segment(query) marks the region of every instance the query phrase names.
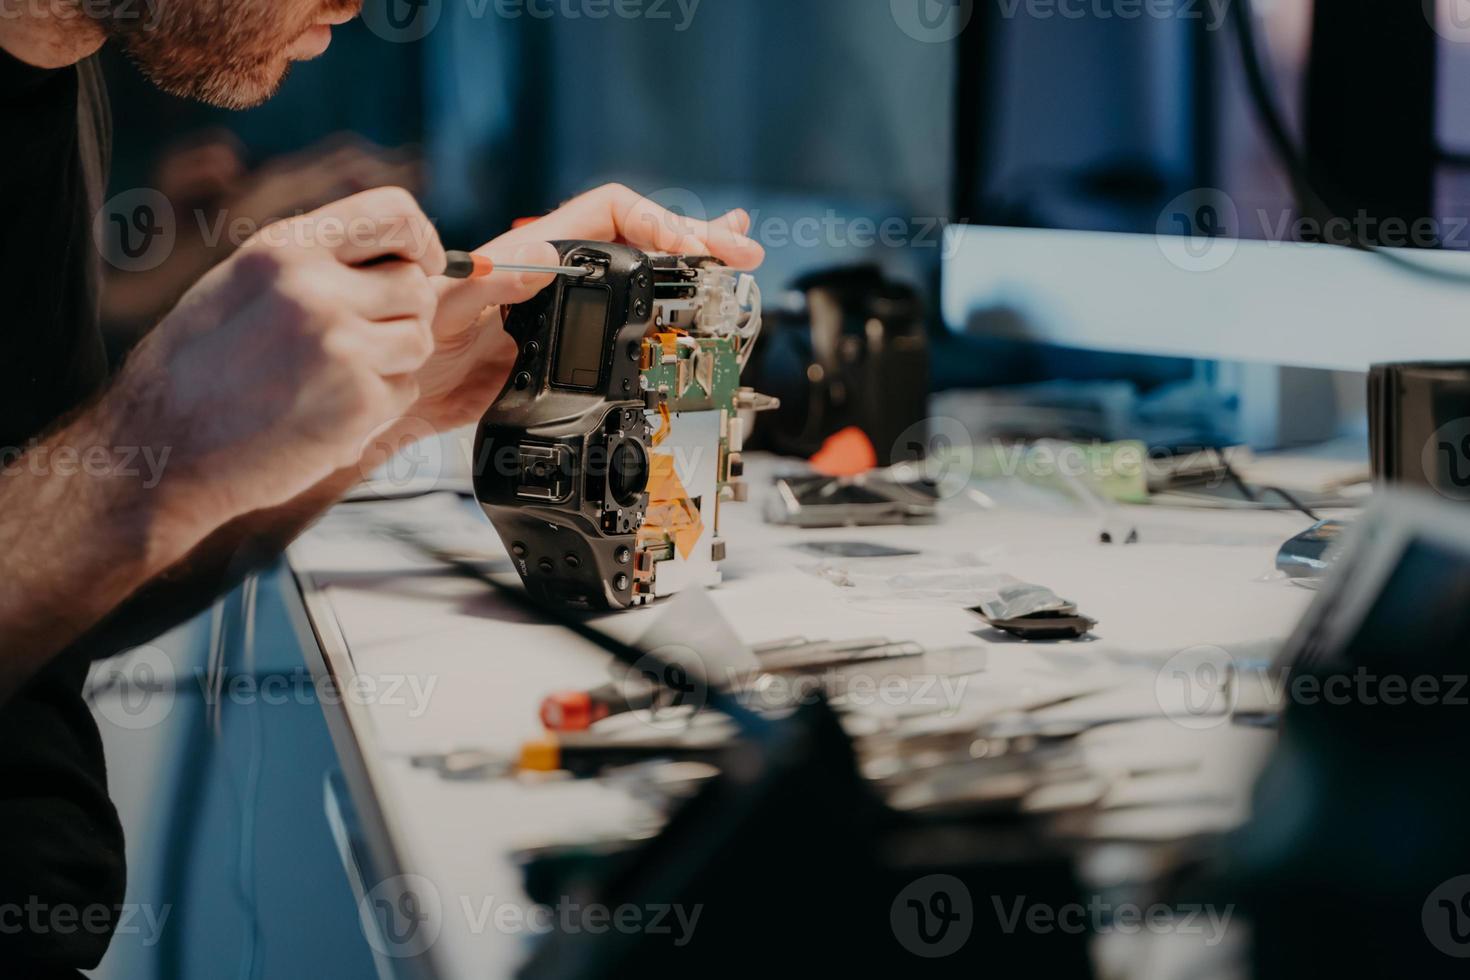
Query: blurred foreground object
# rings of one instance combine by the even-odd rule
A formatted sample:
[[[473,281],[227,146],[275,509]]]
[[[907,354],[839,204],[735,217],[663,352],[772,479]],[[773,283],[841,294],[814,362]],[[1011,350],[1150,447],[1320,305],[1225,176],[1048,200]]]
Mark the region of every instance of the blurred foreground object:
[[[199,278],[231,255],[247,239],[275,221],[309,212],[367,189],[397,185],[416,192],[422,185],[420,161],[415,149],[385,149],[352,135],[335,135],[302,152],[271,160],[251,169],[244,146],[227,130],[208,130],[181,141],[161,156],[153,180],[155,185],[115,195],[112,207],[149,202],[150,224],[161,232],[156,251],[151,247],[143,261],[129,260],[128,242],[106,242],[110,259],[103,299],[103,321],[110,353],[116,362],[167,313]],[[127,234],[136,214],[110,214],[120,234]]]

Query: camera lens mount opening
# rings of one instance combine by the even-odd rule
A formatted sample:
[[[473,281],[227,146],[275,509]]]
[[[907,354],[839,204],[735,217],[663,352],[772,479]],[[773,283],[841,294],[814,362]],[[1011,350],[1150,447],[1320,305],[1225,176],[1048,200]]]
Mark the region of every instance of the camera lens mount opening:
[[[612,445],[609,459],[608,486],[611,499],[620,506],[626,508],[635,506],[649,485],[650,469],[647,451],[640,442],[621,438]]]

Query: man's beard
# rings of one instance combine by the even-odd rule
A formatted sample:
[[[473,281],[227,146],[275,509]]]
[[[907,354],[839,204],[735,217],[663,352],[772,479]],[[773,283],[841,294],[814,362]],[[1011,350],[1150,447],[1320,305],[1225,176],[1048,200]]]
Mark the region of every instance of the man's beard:
[[[310,5],[279,0],[106,0],[102,5],[93,0],[92,9],[106,8],[97,18],[109,38],[120,46],[146,77],[165,92],[228,109],[247,109],[265,102],[277,92],[291,65],[287,51],[309,26],[334,13],[358,11],[362,0],[328,0]]]

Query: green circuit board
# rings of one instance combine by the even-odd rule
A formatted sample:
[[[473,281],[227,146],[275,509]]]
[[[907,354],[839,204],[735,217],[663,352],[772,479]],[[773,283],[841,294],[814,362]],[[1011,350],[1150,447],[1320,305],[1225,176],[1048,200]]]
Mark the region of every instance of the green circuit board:
[[[649,366],[643,372],[647,390],[666,393],[669,411],[673,413],[716,410],[732,410],[740,383],[740,366],[733,339],[727,338],[697,338],[660,335],[649,341],[652,348]]]

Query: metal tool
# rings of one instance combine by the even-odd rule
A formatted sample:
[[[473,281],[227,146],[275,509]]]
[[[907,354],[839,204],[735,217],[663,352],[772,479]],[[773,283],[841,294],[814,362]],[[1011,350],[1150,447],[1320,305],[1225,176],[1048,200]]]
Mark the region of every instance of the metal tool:
[[[583,278],[593,275],[596,270],[588,266],[547,266],[498,263],[486,256],[462,251],[448,251],[446,255],[448,263],[443,276],[454,279],[476,279],[486,277],[497,272],[540,274],[549,274],[574,278]]]

